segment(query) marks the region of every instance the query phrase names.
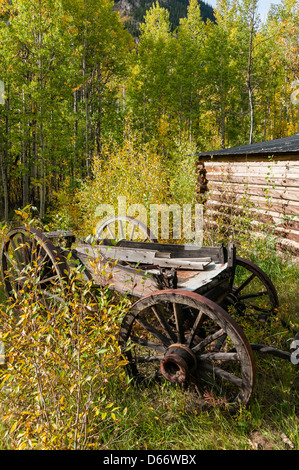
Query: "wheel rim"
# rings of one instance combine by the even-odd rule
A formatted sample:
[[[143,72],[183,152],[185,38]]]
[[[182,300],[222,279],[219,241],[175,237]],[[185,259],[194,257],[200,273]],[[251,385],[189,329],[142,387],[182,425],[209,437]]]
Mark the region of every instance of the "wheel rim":
[[[57,291],[57,287],[62,287],[62,284],[65,279],[68,268],[66,263],[58,249],[53,245],[49,239],[36,229],[20,227],[9,232],[6,236],[1,248],[1,273],[5,291],[7,296],[13,300],[20,298],[26,293],[30,292],[34,289],[38,289],[40,295],[45,304],[49,304],[50,300],[54,298],[54,291]]]
[[[231,292],[225,300],[225,307],[231,314],[243,317],[261,320],[268,320],[279,307],[279,303],[276,290],[270,278],[260,268],[250,261],[236,256],[236,269],[234,281],[234,285]]]
[[[106,221],[98,228],[96,233],[97,239],[104,239],[106,238],[116,240],[123,240],[121,239],[136,241],[148,241],[157,242],[157,238],[145,224],[138,220],[132,217],[128,216],[120,216],[111,218]]]
[[[151,294],[137,301],[124,319],[120,329],[119,342],[128,360],[128,370],[131,375],[147,384],[153,381],[166,379],[169,384],[186,385],[196,392],[205,403],[212,397],[215,403],[224,404],[230,408],[234,407],[239,403],[247,403],[250,398],[253,389],[255,376],[255,365],[251,348],[243,332],[230,315],[215,303],[196,293],[178,290],[167,290]]]

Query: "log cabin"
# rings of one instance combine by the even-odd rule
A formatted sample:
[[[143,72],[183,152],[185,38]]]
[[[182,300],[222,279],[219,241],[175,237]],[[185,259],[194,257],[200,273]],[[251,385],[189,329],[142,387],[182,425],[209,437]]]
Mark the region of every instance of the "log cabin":
[[[200,153],[197,154],[198,201],[204,203],[205,220],[215,221],[220,214],[226,214],[228,223],[235,217],[244,216],[244,204],[247,205],[247,209],[251,214],[253,228],[258,233],[262,223],[274,234],[276,241],[276,247],[281,251],[290,251],[295,258],[299,258],[299,134],[293,136],[242,146]]]

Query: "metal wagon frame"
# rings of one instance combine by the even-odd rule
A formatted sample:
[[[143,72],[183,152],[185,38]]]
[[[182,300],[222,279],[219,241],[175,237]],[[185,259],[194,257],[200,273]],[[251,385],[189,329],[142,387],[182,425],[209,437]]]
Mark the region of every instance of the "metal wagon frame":
[[[290,361],[292,352],[282,351],[268,345],[250,343],[237,319],[249,320],[253,318],[263,326],[277,310],[279,305],[276,289],[266,273],[250,261],[237,256],[234,245],[212,247],[159,243],[154,234],[138,220],[128,217],[118,217],[106,221],[97,232],[98,236],[96,241],[78,240],[71,231],[41,232],[33,228],[21,227],[9,230],[1,247],[1,273],[7,297],[21,296],[32,265],[38,268],[38,284],[43,293],[50,296],[53,283],[65,282],[72,265],[80,265],[85,279],[91,280],[94,287],[106,287],[133,298],[133,305],[123,318],[119,331],[119,343],[128,362],[127,370],[135,379],[145,383],[166,381],[171,384],[191,388],[199,397],[214,396],[216,402],[232,408],[241,403],[247,405],[254,389],[256,370],[254,350],[271,354]],[[116,243],[111,225],[119,223],[120,240]],[[123,229],[126,224],[130,225],[129,239],[125,239]],[[134,240],[137,232],[142,235],[142,240]],[[105,276],[101,269],[101,263],[105,263]],[[107,265],[111,269],[107,277]],[[293,337],[299,339],[297,331]],[[244,271],[237,276],[239,270]]]

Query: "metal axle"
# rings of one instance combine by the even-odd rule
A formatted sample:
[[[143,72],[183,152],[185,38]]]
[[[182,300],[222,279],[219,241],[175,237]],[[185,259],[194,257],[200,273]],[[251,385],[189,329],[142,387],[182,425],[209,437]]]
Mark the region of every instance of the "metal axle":
[[[161,372],[166,379],[172,383],[184,383],[192,370],[196,367],[197,362],[196,357],[192,351],[186,346],[182,344],[178,343],[176,344],[172,344],[167,350],[163,359],[160,364],[160,368]]]

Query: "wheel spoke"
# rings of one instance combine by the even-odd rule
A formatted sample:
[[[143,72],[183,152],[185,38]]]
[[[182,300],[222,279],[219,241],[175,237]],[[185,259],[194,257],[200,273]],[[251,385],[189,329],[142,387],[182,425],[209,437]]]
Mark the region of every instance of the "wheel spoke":
[[[260,320],[271,319],[271,316],[279,306],[278,298],[276,290],[273,284],[265,272],[263,272],[260,268],[250,261],[236,256],[236,268],[232,290],[224,301],[223,306],[227,310],[233,315],[235,314],[249,319]]]
[[[21,235],[21,239],[17,239],[19,246],[20,247],[24,256],[24,265],[32,264],[31,263],[31,254],[32,252],[28,250],[28,244],[30,248],[30,239],[29,241],[27,236],[26,238],[22,232]]]
[[[237,352],[208,352],[200,355],[200,360],[204,360],[213,361],[211,360],[218,361],[238,361],[239,357]]]
[[[202,322],[204,317],[204,313],[203,312],[199,312],[193,325],[189,335],[186,343],[187,347],[191,347],[193,341],[197,331],[199,328]]]
[[[163,345],[168,346],[170,345],[170,341],[169,340],[165,335],[160,332],[154,327],[148,323],[145,319],[138,317],[136,318],[137,322],[148,332],[155,336],[158,340],[158,341],[162,342]]]
[[[268,295],[268,293],[264,291],[260,291],[262,292],[259,292],[255,294],[251,294],[240,296],[239,295],[238,300],[246,300],[256,298],[262,297]]]
[[[37,263],[38,254],[37,253],[38,248],[37,245],[36,240],[32,239],[30,245],[30,253],[31,251],[30,262],[31,266],[35,266]]]
[[[19,266],[10,256],[8,252],[4,252],[3,254],[8,262],[11,266],[13,268],[17,271],[20,272],[19,270]]]
[[[25,264],[26,264],[22,258],[22,250],[21,252],[22,245],[16,245],[13,236],[11,240],[11,244],[13,251],[14,255],[15,253],[15,258],[17,262],[19,269],[19,271],[23,268]]]
[[[237,294],[242,291],[247,285],[251,283],[251,281],[257,276],[253,273],[250,277],[248,277],[246,281],[243,282],[239,288],[237,288],[234,292],[235,295],[239,295]]]
[[[140,299],[132,306],[131,312],[126,315],[121,326],[119,336],[122,350],[126,352],[128,360],[128,368],[133,376],[146,383],[151,383],[152,379],[158,378],[167,381],[169,386],[182,384],[202,396],[203,401],[214,398],[216,403],[223,404],[232,408],[240,402],[247,403],[251,395],[254,381],[254,359],[250,346],[243,333],[234,320],[221,308],[198,294],[174,289],[170,289],[166,291],[160,291]]]
[[[177,340],[179,343],[183,343],[184,341],[183,319],[182,311],[180,305],[177,303],[173,303],[173,308],[175,320],[176,330],[177,336]]]
[[[133,240],[134,239],[135,225],[133,224],[129,240]]]
[[[107,225],[107,228],[112,239],[113,238],[115,237],[115,233],[114,235],[111,229],[110,225]]]
[[[217,339],[226,334],[224,330],[222,328],[210,335],[204,339],[197,345],[193,348],[192,349],[193,353],[197,353],[204,349],[207,346]]]
[[[241,388],[243,383],[242,379],[233,374],[213,365],[205,361],[203,361],[201,365],[206,370],[212,373],[213,376],[216,376],[229,382],[234,385],[235,385],[240,388]]]
[[[134,359],[134,363],[137,364],[145,364],[156,363],[161,361],[163,357],[163,355],[159,355],[155,356],[147,356],[149,357],[135,356]]]
[[[165,350],[165,348],[160,344],[158,344],[148,340],[132,335],[131,338],[132,343],[143,346],[143,347],[151,349],[151,350],[163,353]]]
[[[65,274],[67,271],[67,266],[65,262],[61,257],[58,260],[58,249],[42,233],[34,229],[27,229],[23,227],[18,229],[13,229],[7,234],[6,239],[1,248],[1,270],[5,291],[8,297],[20,298],[25,293],[31,291],[34,287],[42,300],[43,296],[48,299],[54,298],[53,293],[53,287],[60,284],[62,288],[61,280],[65,278]]]
[[[157,306],[152,306],[151,309],[155,315],[158,320],[160,324],[164,330],[167,336],[170,341],[176,341],[176,337],[170,326],[166,320],[162,312],[161,314]]]
[[[41,260],[40,261],[38,256],[37,258],[37,262],[41,269],[43,267],[47,264],[47,261],[49,261],[49,257],[47,253],[46,252]],[[40,250],[40,254],[42,251],[43,250]]]
[[[119,226],[120,234],[120,238],[123,239],[125,238],[123,229],[122,220],[119,220]]]
[[[110,235],[111,239],[116,239],[116,234],[110,228],[110,224],[114,224],[114,228],[117,221],[118,223],[118,238],[123,239],[127,239],[133,241],[134,238],[140,241],[145,242],[149,240],[157,242],[157,240],[155,236],[144,223],[132,217],[128,216],[118,216],[110,219],[106,221],[98,228],[97,233],[97,238],[101,239],[106,230],[108,230]],[[129,227],[133,226],[130,233],[129,232]]]

